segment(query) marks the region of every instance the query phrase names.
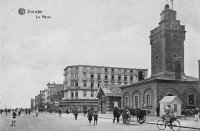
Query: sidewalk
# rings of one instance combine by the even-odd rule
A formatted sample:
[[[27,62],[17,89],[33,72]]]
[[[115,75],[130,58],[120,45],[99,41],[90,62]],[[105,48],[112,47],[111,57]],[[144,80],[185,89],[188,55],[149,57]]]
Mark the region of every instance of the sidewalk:
[[[186,119],[178,119],[178,120],[180,123],[182,128],[190,128],[188,129],[193,128],[198,128],[196,129],[200,130],[200,119],[198,122],[194,122],[194,118],[190,117],[186,117]],[[157,121],[161,119],[160,117],[152,116],[146,116],[146,120],[145,123],[148,124],[157,124]],[[112,121],[113,117],[113,114],[98,114],[99,118],[107,119],[111,119]],[[61,115],[73,115],[73,113],[68,114],[64,113]],[[82,113],[77,114],[80,116],[84,116],[84,114]],[[56,115],[59,113],[51,113]],[[120,116],[120,121],[122,121],[122,119]],[[132,118],[135,119],[137,118]]]

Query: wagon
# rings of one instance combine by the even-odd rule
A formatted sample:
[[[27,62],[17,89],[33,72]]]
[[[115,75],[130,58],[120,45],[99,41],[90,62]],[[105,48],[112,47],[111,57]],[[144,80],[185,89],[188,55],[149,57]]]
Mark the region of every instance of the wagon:
[[[131,122],[136,122],[142,124],[145,122],[146,118],[146,113],[147,115],[146,111],[147,113],[146,109],[135,108],[132,108],[128,109],[123,109],[120,111],[122,115],[122,119],[125,124],[129,124]]]

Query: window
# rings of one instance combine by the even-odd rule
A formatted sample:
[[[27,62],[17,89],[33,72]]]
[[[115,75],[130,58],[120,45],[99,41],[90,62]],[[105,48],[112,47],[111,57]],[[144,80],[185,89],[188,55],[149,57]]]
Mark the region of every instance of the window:
[[[114,81],[114,75],[112,75],[111,78],[112,81]]]
[[[105,85],[107,88],[108,84],[108,81],[105,81]]]
[[[157,61],[159,58],[158,54],[155,58],[156,58]]]
[[[84,90],[83,95],[83,97],[86,97],[87,96],[86,91],[87,90]]]
[[[101,80],[101,74],[98,74],[98,80]]]
[[[118,85],[121,85],[121,82],[118,82]]]
[[[91,88],[95,87],[94,86],[94,83],[92,81],[91,83]]]
[[[118,81],[121,81],[121,75],[118,75]]]
[[[74,87],[74,83],[75,82],[71,81],[71,87]]]
[[[78,78],[78,73],[75,73],[75,78]]]
[[[76,99],[78,99],[78,92],[76,90]]]
[[[83,81],[83,87],[87,87],[87,81]]]
[[[125,96],[125,106],[129,106],[129,101],[128,96]]]
[[[74,73],[71,73],[71,78],[74,78]]]
[[[94,79],[94,74],[91,74],[91,79]]]
[[[130,81],[133,81],[133,76],[130,76]]]
[[[150,106],[151,104],[151,94],[147,94],[146,97],[146,102],[147,106]]]
[[[107,74],[106,76],[105,74],[105,80],[109,79],[108,78]]]
[[[174,112],[177,112],[177,104],[174,104]]]
[[[176,52],[175,54],[174,52],[172,55],[173,58],[176,58],[177,56]]]
[[[188,105],[195,105],[195,95],[193,94],[189,94],[188,97]]]
[[[75,81],[75,86],[78,87],[78,81]]]
[[[114,73],[114,68],[112,68],[111,71],[111,73]]]
[[[94,97],[94,91],[91,91],[91,97]]]
[[[108,73],[108,68],[105,68],[105,73]]]
[[[83,72],[83,77],[87,77],[87,72]]]
[[[73,100],[74,95],[73,91],[72,93],[71,91],[71,97]]]
[[[139,96],[137,95],[135,95],[135,107],[138,108],[139,108]]]
[[[127,76],[124,76],[124,81],[127,81]]]
[[[133,73],[133,70],[130,70],[130,73]]]

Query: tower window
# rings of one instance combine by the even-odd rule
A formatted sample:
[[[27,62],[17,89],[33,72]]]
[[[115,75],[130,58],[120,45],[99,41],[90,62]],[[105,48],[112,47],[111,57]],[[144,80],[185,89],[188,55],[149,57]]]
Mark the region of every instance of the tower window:
[[[156,60],[160,59],[159,58],[158,54],[156,57]]]
[[[177,56],[176,52],[175,54],[174,52],[172,55],[173,58],[176,58]]]

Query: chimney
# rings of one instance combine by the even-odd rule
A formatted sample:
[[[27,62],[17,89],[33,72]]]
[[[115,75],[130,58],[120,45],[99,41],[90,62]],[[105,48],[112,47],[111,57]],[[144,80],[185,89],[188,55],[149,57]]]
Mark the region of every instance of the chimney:
[[[175,60],[175,80],[181,80],[181,62],[182,58],[180,57],[176,57]]]

